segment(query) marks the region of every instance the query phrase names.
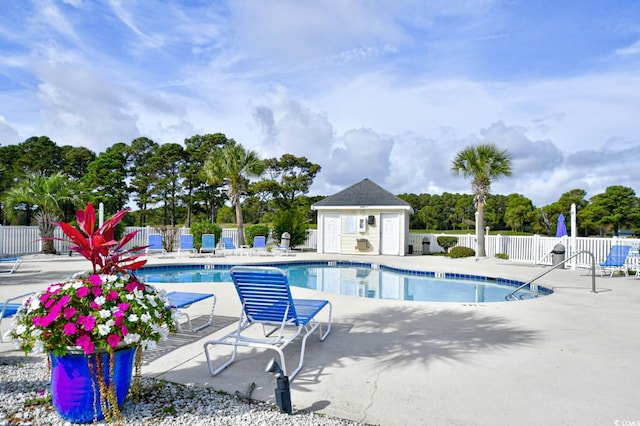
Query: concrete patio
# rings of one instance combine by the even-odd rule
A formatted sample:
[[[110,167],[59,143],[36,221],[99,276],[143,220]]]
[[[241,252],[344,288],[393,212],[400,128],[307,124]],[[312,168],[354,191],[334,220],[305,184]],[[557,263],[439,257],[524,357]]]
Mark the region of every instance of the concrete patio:
[[[554,270],[539,280],[539,284],[555,290],[553,295],[521,302],[463,303],[407,302],[350,297],[293,287],[294,297],[329,298],[334,308],[333,330],[324,343],[310,336],[304,367],[291,385],[293,409],[317,411],[332,416],[380,425],[435,424],[475,425],[520,424],[616,424],[615,420],[640,423],[640,406],[636,392],[640,377],[639,357],[640,353],[640,281],[623,277],[597,278],[597,293],[591,293],[591,278],[570,270]],[[182,333],[146,355],[143,375],[181,383],[207,386],[230,393],[245,392],[252,382],[256,385],[252,398],[273,401],[275,378],[263,370],[274,353],[267,351],[241,350],[237,361],[218,376],[210,377],[203,351],[203,342],[228,331],[241,308],[231,283],[216,284],[167,284],[158,286],[171,290],[214,292],[218,298],[213,325],[194,334]],[[149,264],[188,263],[245,263],[281,260],[358,260],[417,270],[467,273],[516,279],[526,281],[543,272],[544,268],[494,259],[451,259],[433,256],[380,257],[319,255],[314,253],[297,253],[295,257],[153,257]],[[26,257],[17,273],[0,275],[0,299],[42,288],[90,265],[78,256],[36,257]],[[210,303],[200,302],[187,311],[202,321],[208,314]],[[286,349],[288,366],[297,364],[297,346]],[[10,342],[0,344],[0,356],[15,352]],[[220,361],[231,352],[228,346],[215,350]],[[10,323],[3,321],[3,334]]]

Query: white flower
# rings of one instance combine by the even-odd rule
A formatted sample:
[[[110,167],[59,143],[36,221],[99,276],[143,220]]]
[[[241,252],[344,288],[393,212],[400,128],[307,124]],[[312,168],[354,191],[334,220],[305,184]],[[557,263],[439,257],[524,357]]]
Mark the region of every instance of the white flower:
[[[105,304],[106,302],[106,298],[103,296],[99,296],[94,299],[94,301],[95,303],[101,306]]]
[[[149,302],[153,307],[157,307],[157,302],[156,304],[155,297],[152,295],[146,295],[146,297]]]
[[[101,336],[105,336],[108,335],[111,329],[111,327],[106,324],[99,324],[98,327],[98,331]]]
[[[138,315],[134,313],[132,314],[130,314],[127,319],[131,322],[135,322],[139,320]]]
[[[43,353],[44,351],[44,342],[40,340],[38,340],[34,342],[33,352],[36,353]]]
[[[156,342],[152,340],[142,340],[141,345],[143,350],[152,350],[156,348],[157,346]]]
[[[25,325],[21,324],[20,324],[15,328],[15,332],[18,334],[22,334],[26,332],[27,331],[27,327]],[[8,336],[8,332],[7,334],[6,338]]]
[[[112,314],[110,310],[106,309],[103,309],[99,311],[99,314],[102,319],[111,317]]]
[[[124,337],[124,341],[126,345],[138,342],[140,339],[140,335],[139,335],[135,333],[130,333],[125,336]]]
[[[136,297],[131,293],[127,294],[125,297],[126,299],[131,301],[132,300]]]
[[[35,338],[38,338],[42,335],[43,331],[42,329],[36,328],[33,325],[32,327],[31,336]]]
[[[147,313],[145,313],[140,316],[142,317],[140,317],[143,322],[148,322],[151,318],[151,316]]]
[[[38,293],[31,298],[30,301],[28,308],[28,312],[39,309],[40,305],[40,301],[41,293]]]

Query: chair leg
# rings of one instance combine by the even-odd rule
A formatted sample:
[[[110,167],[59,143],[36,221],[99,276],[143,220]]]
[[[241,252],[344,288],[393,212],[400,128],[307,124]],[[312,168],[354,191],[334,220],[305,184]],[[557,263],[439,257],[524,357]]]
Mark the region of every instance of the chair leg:
[[[204,349],[208,367],[211,375],[215,376],[218,374],[234,362],[237,354],[237,350],[238,346],[233,344],[233,349],[231,358],[221,365],[221,366],[214,370],[212,366],[208,348],[208,346],[213,346],[217,343],[213,342],[206,342],[204,345]]]
[[[192,332],[196,332],[212,324],[213,320],[216,303],[217,300],[215,295],[213,295],[213,303],[210,314],[208,322],[199,326],[194,329],[192,327]]]

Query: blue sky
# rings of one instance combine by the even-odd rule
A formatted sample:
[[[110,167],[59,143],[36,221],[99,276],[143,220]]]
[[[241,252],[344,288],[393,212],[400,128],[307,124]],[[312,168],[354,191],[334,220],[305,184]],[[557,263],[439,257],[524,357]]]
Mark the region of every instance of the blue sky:
[[[611,185],[627,185],[640,193],[640,168],[635,160],[640,152],[640,2],[634,1],[401,0],[391,1],[294,0],[252,1],[23,0],[3,2],[0,29],[0,145],[16,144],[34,135],[47,135],[60,145],[85,146],[99,153],[112,144],[146,136],[159,143],[178,142],[195,134],[222,132],[266,158],[290,153],[322,165],[312,193],[329,195],[367,177],[394,193],[470,192],[470,182],[448,172],[456,152],[468,145],[491,142],[513,153],[514,175],[492,185],[494,194],[521,193],[540,207],[558,199],[562,193],[575,188],[585,189],[589,198]]]

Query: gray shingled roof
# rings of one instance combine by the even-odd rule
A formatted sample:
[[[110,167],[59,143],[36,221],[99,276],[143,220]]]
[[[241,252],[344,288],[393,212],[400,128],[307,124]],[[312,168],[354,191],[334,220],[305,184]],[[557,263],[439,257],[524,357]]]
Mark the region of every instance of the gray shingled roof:
[[[409,203],[404,201],[368,179],[365,179],[360,182],[353,185],[333,195],[315,203],[311,207],[359,206],[387,206],[410,207]]]

